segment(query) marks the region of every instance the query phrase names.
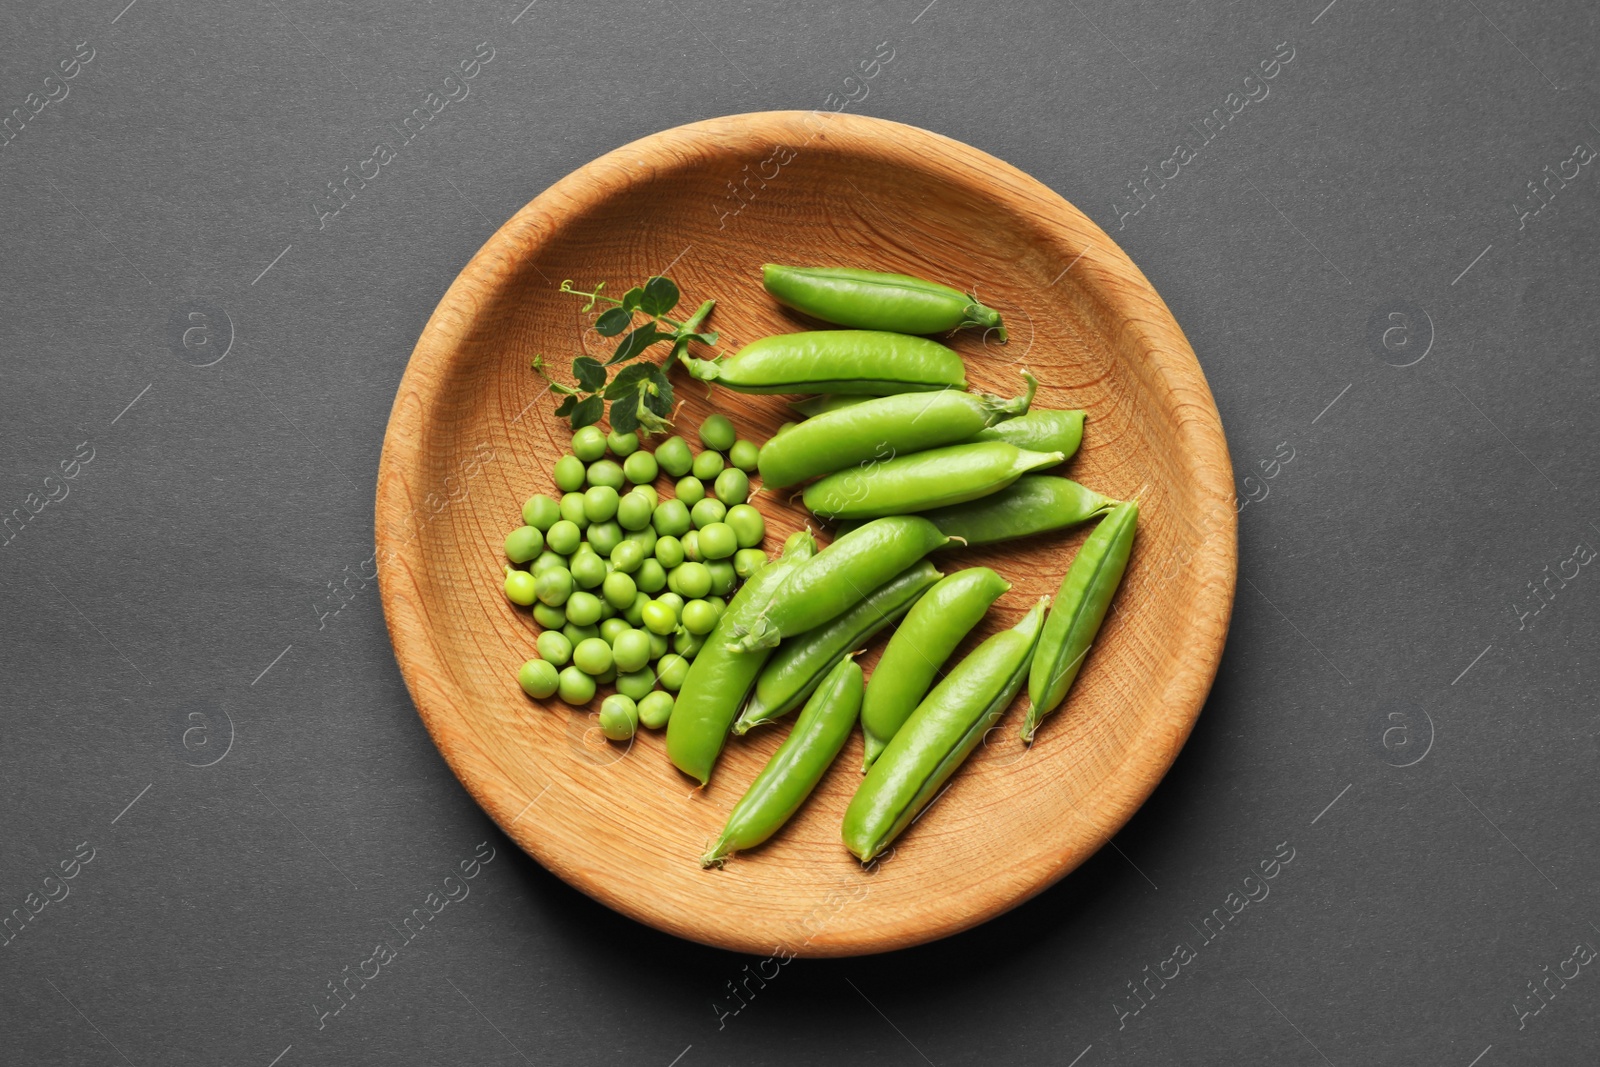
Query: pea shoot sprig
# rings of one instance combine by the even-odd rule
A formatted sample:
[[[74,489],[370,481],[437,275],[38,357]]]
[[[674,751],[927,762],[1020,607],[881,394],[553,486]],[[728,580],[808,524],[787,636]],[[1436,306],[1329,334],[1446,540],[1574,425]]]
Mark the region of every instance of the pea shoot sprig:
[[[590,313],[601,301],[612,305],[597,316],[593,328],[603,337],[622,337],[616,348],[604,362],[587,355],[576,357],[571,364],[575,387],[550,379],[542,356],[533,360],[532,369],[550,381],[552,391],[562,396],[555,414],[568,417],[574,430],[599,422],[610,404],[611,429],[620,433],[637,432],[646,436],[667,430],[675,399],[667,368],[686,353],[690,341],[713,346],[719,335],[701,330],[716,301],[706,300],[683,322],[667,316],[682,299],[678,286],[666,276],[652,276],[642,285],[627,290],[619,300],[604,293],[605,282],[599,282],[591,292],[575,288],[571,280],[563,280],[559,291],[589,299],[583,310]],[[664,363],[631,362],[662,341],[672,344]],[[610,377],[610,367],[629,364]],[[646,319],[641,325],[633,325],[640,314]]]

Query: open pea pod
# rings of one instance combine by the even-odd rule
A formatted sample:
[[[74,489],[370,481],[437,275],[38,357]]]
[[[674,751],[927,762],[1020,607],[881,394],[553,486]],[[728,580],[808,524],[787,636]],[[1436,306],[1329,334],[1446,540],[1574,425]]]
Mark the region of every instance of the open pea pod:
[[[1024,683],[1042,628],[1048,597],[1042,597],[1017,626],[992,636],[958,664],[918,706],[865,775],[846,811],[841,832],[845,846],[864,863],[876,858],[917,817],[1006,710]]]
[[[1128,501],[1115,506],[1087,538],[1064,577],[1035,655],[1029,683],[1029,705],[1021,731],[1022,741],[1031,743],[1043,718],[1060,706],[1078,673],[1104,619],[1127,566],[1135,534],[1138,512],[1137,501]]]

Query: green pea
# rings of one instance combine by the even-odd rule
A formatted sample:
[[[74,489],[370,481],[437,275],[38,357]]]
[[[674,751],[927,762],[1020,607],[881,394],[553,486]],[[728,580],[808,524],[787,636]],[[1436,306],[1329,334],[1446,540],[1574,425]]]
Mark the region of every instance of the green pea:
[[[617,609],[624,609],[630,607],[638,591],[634,579],[627,573],[616,571],[606,577],[603,584],[603,593],[607,602]]]
[[[524,523],[544,532],[560,517],[559,508],[555,500],[544,494],[534,494],[525,501],[522,507],[522,515]]]
[[[677,612],[670,606],[657,599],[646,604],[642,610],[642,620],[646,628],[651,632],[665,636],[675,631],[678,623]]]
[[[669,570],[678,566],[683,562],[685,557],[682,542],[677,536],[666,535],[659,538],[655,547],[654,555],[661,565]]]
[[[514,563],[526,563],[540,555],[544,549],[544,537],[541,531],[535,527],[528,525],[513,530],[505,537],[504,546],[505,554]]]
[[[675,702],[670,693],[660,690],[654,690],[638,700],[638,711],[641,724],[650,729],[662,729],[669,723]]]
[[[604,561],[590,549],[575,554],[572,558],[570,564],[572,578],[580,588],[591,589],[601,586],[606,576]]]
[[[618,675],[614,664],[595,677],[595,681],[601,685],[613,683]]]
[[[680,501],[686,506],[691,508],[706,497],[706,490],[703,482],[692,476],[686,476],[678,481],[674,488],[675,498]]]
[[[721,521],[725,518],[727,509],[726,505],[716,498],[708,497],[691,507],[691,520],[696,529],[702,529],[706,526]]]
[[[651,598],[648,591],[642,589],[635,594],[633,602],[624,612],[624,618],[630,627],[636,628],[643,627],[643,607],[649,603]]]
[[[693,660],[704,645],[706,639],[704,635],[696,635],[681,629],[673,638],[673,651],[687,660]]]
[[[656,682],[655,672],[647,666],[632,672],[619,672],[615,681],[617,692],[636,701],[641,700],[653,690]]]
[[[626,457],[623,466],[624,476],[631,482],[638,484],[648,484],[654,482],[659,473],[659,465],[656,458],[648,452],[636,451]]]
[[[582,533],[576,523],[567,519],[562,519],[551,526],[546,536],[546,543],[551,550],[565,556],[570,556],[575,552],[582,539]]]
[[[602,597],[601,600],[601,614],[602,626],[606,620],[614,619],[617,615],[618,609]]]
[[[675,692],[680,689],[689,670],[689,661],[682,656],[675,653],[669,653],[660,657],[656,667],[657,678],[664,689]]]
[[[753,442],[745,439],[741,439],[736,441],[729,451],[729,460],[734,467],[745,472],[757,470],[759,463],[759,447]]]
[[[720,453],[713,451],[703,451],[696,456],[691,469],[695,477],[703,482],[712,481],[721,473],[725,466],[725,461]]]
[[[738,547],[736,535],[730,526],[723,522],[712,522],[699,531],[699,547],[702,554],[707,560],[724,559],[733,555]]]
[[[684,628],[692,635],[705,635],[713,629],[717,620],[718,612],[707,600],[690,600],[684,607],[682,620]]]
[[[735,504],[729,508],[723,521],[733,529],[739,549],[752,549],[760,546],[765,536],[766,530],[765,521],[759,510],[748,504]]]
[[[587,532],[587,538],[596,553],[602,556],[608,556],[623,539],[624,534],[620,526],[613,519],[590,526]]]
[[[637,452],[640,446],[639,437],[635,432],[618,432],[614,429],[607,437],[606,442],[611,452],[620,457],[630,457]]]
[[[647,634],[627,626],[611,642],[613,659],[619,670],[625,673],[638,671],[649,662],[650,644]]]
[[[654,509],[660,502],[659,494],[653,484],[643,483],[634,486],[630,492],[642,494],[648,498],[652,509]]]
[[[669,588],[683,596],[690,599],[702,598],[711,591],[711,575],[705,564],[694,562],[686,562],[669,574]]]
[[[669,476],[677,479],[688,473],[693,463],[693,457],[688,444],[681,436],[673,435],[664,440],[654,451],[654,457],[662,470],[666,471]]]
[[[573,652],[573,663],[587,674],[599,675],[613,664],[613,655],[610,645],[597,635],[576,643]]]
[[[586,474],[588,484],[592,486],[608,486],[620,492],[626,481],[621,467],[613,461],[602,459],[596,461],[589,465]]]
[[[581,428],[574,432],[571,439],[572,452],[577,458],[586,463],[591,463],[605,456],[607,442],[605,433],[596,426],[590,425]]]
[[[546,548],[530,565],[529,570],[536,576],[552,566],[566,566],[567,557]]]
[[[657,559],[652,558],[643,560],[638,570],[633,575],[636,586],[645,593],[655,593],[666,587],[667,575],[665,569]]]
[[[728,601],[722,596],[716,595],[707,598],[707,603],[711,604],[717,611],[719,619],[728,606]]]
[[[537,602],[532,605],[534,619],[541,628],[558,630],[565,625],[567,620],[564,608],[552,606]]]
[[[612,617],[601,622],[599,629],[599,636],[615,647],[617,637],[633,628],[626,619],[618,617]]]
[[[528,606],[534,603],[537,598],[537,580],[530,572],[507,567],[504,583],[505,594],[511,602],[520,606]]]
[[[736,442],[736,432],[732,423],[725,415],[714,413],[706,418],[701,424],[699,431],[700,440],[706,448],[720,452],[726,452]]]
[[[574,455],[566,454],[553,467],[553,476],[558,488],[565,492],[577,491],[583,487],[585,478],[585,467],[583,461]]]
[[[670,606],[675,614],[675,617],[681,617],[682,609],[685,603],[684,597],[675,592],[668,592],[660,595],[657,599]]]
[[[584,509],[587,520],[592,524],[611,520],[617,513],[620,497],[616,489],[606,485],[599,485],[589,488],[584,495]]]
[[[726,506],[744,505],[749,497],[749,479],[745,471],[735,468],[727,468],[716,477],[714,488],[716,498]]]
[[[658,536],[652,527],[647,526],[640,530],[629,532],[624,536],[624,540],[631,541],[638,543],[647,557],[652,556]]]
[[[732,592],[738,581],[738,577],[732,562],[726,559],[712,560],[705,564],[711,578],[711,592],[718,596],[725,596]]]
[[[588,703],[594,696],[597,688],[595,680],[575,666],[568,666],[559,673],[558,694],[565,703],[572,706],[580,706]]]
[[[623,496],[619,501],[616,518],[620,526],[627,531],[637,531],[649,527],[654,507],[648,496],[636,488]]]
[[[734,555],[733,561],[737,577],[741,579],[747,579],[767,564],[768,560],[764,551],[757,548],[739,549]]]
[[[616,570],[628,574],[636,572],[644,561],[645,553],[642,546],[639,542],[630,540],[623,540],[614,547],[610,555],[610,559]]]
[[[607,738],[614,741],[629,740],[637,730],[638,716],[635,702],[630,698],[621,694],[612,694],[603,700],[599,714],[599,722],[602,731]]]
[[[566,617],[568,622],[580,626],[596,625],[600,621],[601,611],[601,603],[599,598],[590,593],[579,590],[571,593],[566,602]]]
[[[535,594],[539,601],[551,606],[563,606],[573,591],[573,576],[566,568],[552,567],[539,574],[534,580]]]
[[[683,534],[680,539],[685,558],[695,562],[702,562],[703,558],[699,546],[699,535],[698,530],[692,529]]]
[[[598,627],[593,625],[587,626],[581,626],[569,622],[562,628],[561,633],[571,644],[574,648],[585,640],[598,639]]]
[[[559,672],[557,667],[549,661],[541,659],[530,659],[523,664],[518,673],[519,684],[528,695],[537,699],[546,699],[557,692],[559,682]]]
[[[559,506],[561,517],[575,524],[581,529],[587,526],[588,520],[585,507],[585,495],[581,492],[570,492],[563,494]]]
[[[688,506],[681,500],[674,499],[661,502],[653,512],[652,525],[658,535],[667,535],[680,536],[692,526]]]
[[[570,660],[572,652],[571,642],[561,633],[552,629],[541,633],[536,640],[535,644],[540,657],[559,667],[565,666]]]

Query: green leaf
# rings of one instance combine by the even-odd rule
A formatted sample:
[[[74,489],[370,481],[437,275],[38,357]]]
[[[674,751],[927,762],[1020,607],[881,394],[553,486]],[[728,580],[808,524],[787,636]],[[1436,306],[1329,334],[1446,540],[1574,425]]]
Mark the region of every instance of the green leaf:
[[[568,393],[554,411],[557,416],[565,416],[571,413],[577,402],[577,397]]]
[[[676,306],[680,299],[680,293],[677,286],[671,279],[661,276],[652,276],[646,283],[643,289],[643,296],[639,305],[639,309],[655,318],[666,314]]]
[[[604,402],[599,394],[595,394],[586,397],[577,403],[571,414],[571,425],[575,430],[598,422],[604,411]]]
[[[606,382],[607,372],[605,368],[599,361],[587,356],[575,358],[572,365],[573,374],[584,391],[593,392],[600,390]]]
[[[636,329],[627,335],[607,362],[608,366],[635,358],[641,354],[650,346],[662,340],[670,340],[672,335],[659,331],[652,321]]]
[[[639,309],[644,298],[645,290],[641,287],[633,287],[624,293],[620,303],[620,308],[630,312]]]
[[[620,307],[613,307],[602,313],[595,321],[595,329],[602,336],[610,337],[622,333],[631,323],[633,316],[633,311]]]
[[[612,430],[618,433],[628,433],[636,431],[639,425],[636,405],[628,403],[617,403],[612,405],[610,414]]]
[[[660,369],[651,364],[636,364],[623,368],[604,390],[605,399],[614,402],[620,402],[638,390],[639,384],[651,377],[651,372]]]

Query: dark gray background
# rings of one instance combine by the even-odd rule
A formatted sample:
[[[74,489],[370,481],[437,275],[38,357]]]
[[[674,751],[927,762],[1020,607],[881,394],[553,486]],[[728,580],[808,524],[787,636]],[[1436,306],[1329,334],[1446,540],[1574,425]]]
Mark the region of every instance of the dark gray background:
[[[83,40],[95,51],[68,89],[0,150],[1,516],[63,491],[1,547],[0,914],[21,906],[83,841],[95,857],[0,955],[2,1058],[32,1064],[671,1063],[1037,1063],[1512,1064],[1592,1061],[1600,975],[1587,966],[1535,1016],[1529,987],[1599,936],[1593,700],[1600,575],[1579,562],[1600,546],[1595,490],[1596,164],[1585,164],[1539,216],[1518,225],[1532,182],[1599,139],[1593,5],[1325,0],[805,3],[360,2],[7,2],[0,17],[0,108],[21,107]],[[417,720],[391,655],[375,586],[354,577],[372,553],[373,478],[390,401],[416,335],[450,280],[499,223],[557,178],[615,146],[664,127],[728,112],[837,106],[856,65],[886,40],[896,55],[851,110],[928,127],[1006,159],[1060,191],[1112,232],[1157,285],[1191,338],[1217,395],[1241,484],[1241,579],[1228,650],[1203,717],[1168,779],[1115,843],[1053,890],[974,933],[889,957],[789,964],[740,1011],[727,990],[754,961],[673,940],[596,906],[514,850],[456,784]],[[482,40],[496,51],[472,89],[322,231],[310,205]],[[483,840],[499,850],[472,889],[321,1031],[312,1006]],[[1296,53],[1269,90],[1119,230],[1117,199],[1285,41]],[[1296,855],[1271,889],[1136,1016],[1128,990],[1283,841]]]

